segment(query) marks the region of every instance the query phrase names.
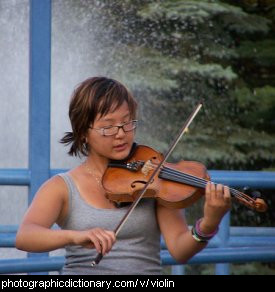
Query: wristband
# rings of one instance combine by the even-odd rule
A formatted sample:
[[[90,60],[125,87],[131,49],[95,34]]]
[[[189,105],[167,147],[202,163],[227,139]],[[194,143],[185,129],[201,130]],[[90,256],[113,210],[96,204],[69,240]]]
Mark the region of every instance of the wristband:
[[[195,228],[195,230],[196,234],[200,236],[201,237],[205,238],[209,240],[214,237],[217,233],[219,229],[218,227],[212,232],[211,233],[207,233],[207,234],[202,232],[200,228],[200,224],[203,218],[200,218],[200,219],[196,221]]]
[[[195,231],[195,227],[192,227],[191,232],[193,238],[198,242],[203,243],[207,243],[208,241],[208,240],[199,236]]]
[[[201,219],[197,220],[195,225],[193,227],[191,231],[193,237],[196,241],[201,242],[207,242],[215,236],[218,231],[218,228],[211,233],[209,233],[207,234],[202,232],[200,228],[200,222],[202,221],[202,217]]]

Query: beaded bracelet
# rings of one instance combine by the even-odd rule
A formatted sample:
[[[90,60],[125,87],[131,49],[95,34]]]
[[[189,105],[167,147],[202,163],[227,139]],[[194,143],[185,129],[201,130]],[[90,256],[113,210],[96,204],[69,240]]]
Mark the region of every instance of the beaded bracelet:
[[[195,227],[196,233],[200,236],[204,238],[208,238],[208,240],[215,236],[217,233],[219,229],[218,227],[211,233],[206,233],[208,234],[203,233],[200,228],[200,224],[203,218],[200,218],[200,219],[196,221]]]
[[[195,231],[195,227],[192,227],[191,232],[192,236],[197,242],[204,243],[208,242],[208,240],[204,239],[197,235]]]
[[[191,231],[193,237],[196,241],[201,242],[207,242],[212,238],[215,236],[218,231],[218,228],[211,233],[206,234],[201,231],[200,226],[200,222],[202,221],[202,217],[201,219],[197,220],[196,224],[193,227]]]

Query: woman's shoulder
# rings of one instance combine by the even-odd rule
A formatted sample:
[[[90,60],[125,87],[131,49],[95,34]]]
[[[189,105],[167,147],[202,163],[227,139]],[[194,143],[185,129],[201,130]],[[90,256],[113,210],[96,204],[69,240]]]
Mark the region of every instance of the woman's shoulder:
[[[48,197],[51,194],[55,196],[66,196],[68,192],[68,188],[64,178],[67,175],[65,174],[57,174],[52,177],[45,182],[43,183],[38,192],[41,193],[46,193]]]
[[[68,175],[68,173],[59,173],[55,175],[48,179],[44,184],[45,186],[52,187],[56,186],[57,187],[61,187],[66,185],[65,182],[64,177],[67,177]]]
[[[58,173],[53,176],[45,182],[42,186],[42,187],[55,189],[61,191],[68,191],[68,187],[69,183],[75,174],[79,172],[79,167],[76,167],[67,171]]]
[[[74,180],[76,176],[77,177],[79,173],[79,167],[78,167],[71,169],[66,172],[61,172],[55,175],[48,180],[45,184],[46,187],[51,189],[55,192],[57,192],[66,196],[67,198],[67,196],[70,191],[70,190],[74,184]]]

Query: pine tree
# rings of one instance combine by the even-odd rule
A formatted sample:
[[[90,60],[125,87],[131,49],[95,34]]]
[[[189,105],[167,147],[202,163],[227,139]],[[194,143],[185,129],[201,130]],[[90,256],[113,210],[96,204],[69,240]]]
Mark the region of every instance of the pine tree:
[[[275,9],[272,1],[234,1],[208,0],[186,1],[182,0],[118,1],[81,1],[70,3],[79,9],[79,19],[86,19],[86,26],[93,31],[93,44],[100,53],[97,60],[103,73],[118,79],[125,83],[132,89],[139,100],[142,120],[138,134],[139,141],[150,144],[161,151],[165,150],[189,113],[199,100],[204,99],[204,112],[200,113],[190,128],[190,134],[186,135],[173,154],[173,159],[190,159],[202,161],[210,168],[239,169],[258,169],[274,167],[275,155],[274,116],[275,116],[274,51]]]

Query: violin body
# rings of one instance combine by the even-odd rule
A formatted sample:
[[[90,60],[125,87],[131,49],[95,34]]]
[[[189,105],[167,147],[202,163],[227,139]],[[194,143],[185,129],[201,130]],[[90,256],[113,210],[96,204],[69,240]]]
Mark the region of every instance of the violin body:
[[[162,154],[147,146],[140,145],[135,150],[131,157],[127,161],[121,162],[113,163],[107,169],[103,176],[102,183],[103,186],[106,191],[106,195],[109,200],[117,202],[133,202],[145,185],[150,177],[155,165],[158,165],[162,158]],[[190,206],[204,194],[204,190],[187,184],[183,189],[182,183],[174,181],[171,184],[171,179],[160,178],[165,175],[163,169],[158,172],[158,177],[153,180],[143,197],[155,198],[163,205],[170,208],[184,208]],[[177,163],[165,163],[165,167],[167,167],[187,173],[194,176],[209,179],[205,166],[199,162],[191,161],[181,161]]]
[[[169,163],[165,162],[162,167],[157,173],[147,187],[143,198],[155,198],[161,205],[171,208],[186,208],[194,203],[205,194],[205,187],[210,178],[206,168],[203,164],[195,161],[181,161],[177,163]],[[111,161],[102,178],[102,184],[106,192],[106,197],[110,200],[118,203],[129,202],[134,202],[150,179],[153,171],[163,159],[162,154],[147,146],[141,145],[134,147],[130,155],[126,160],[120,161]],[[264,201],[258,198],[256,200],[234,189],[230,188],[230,194],[241,203],[252,209],[261,212],[266,211],[267,207]]]

